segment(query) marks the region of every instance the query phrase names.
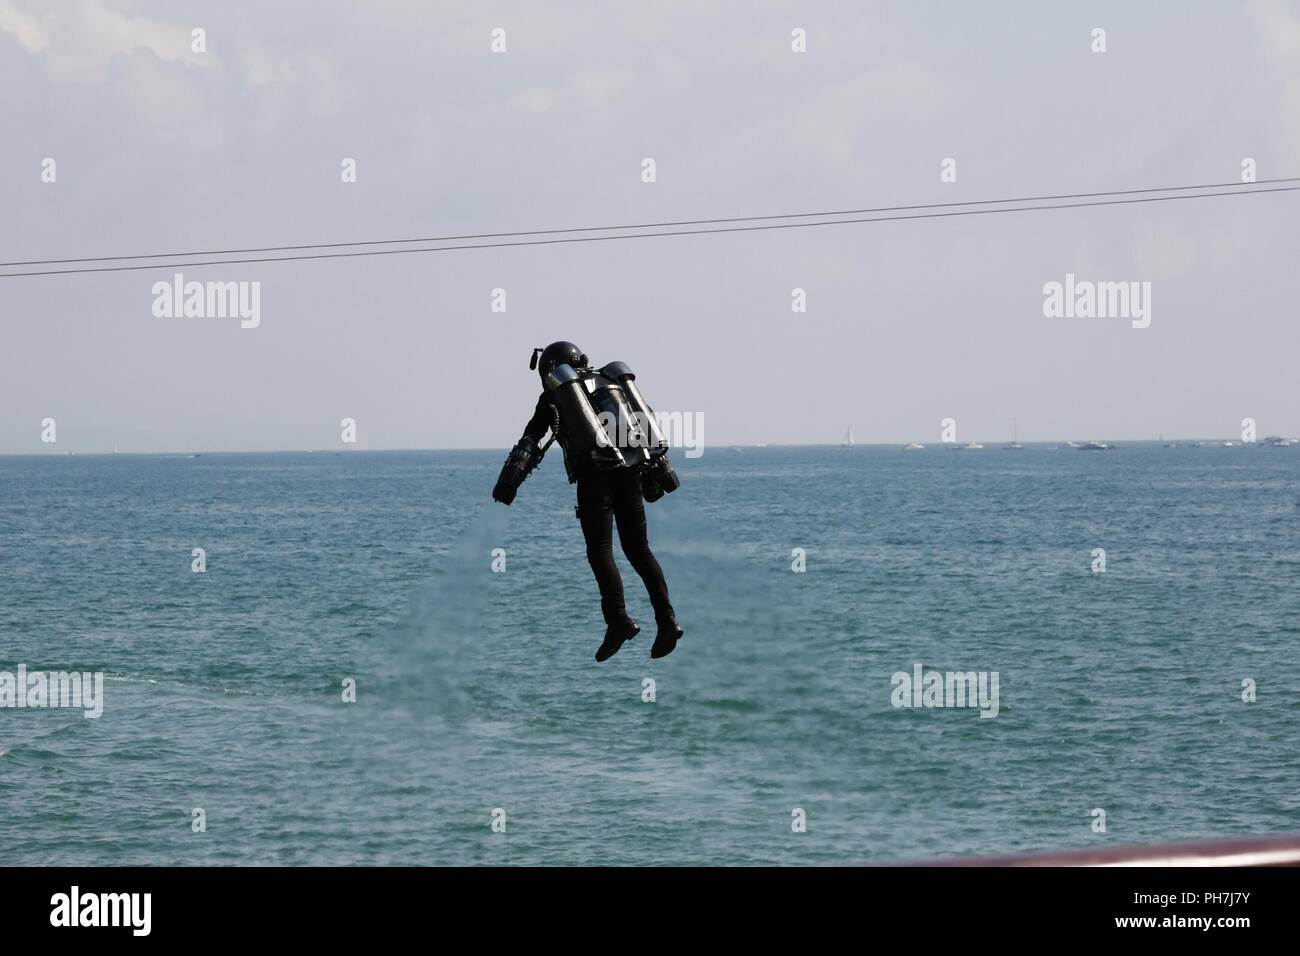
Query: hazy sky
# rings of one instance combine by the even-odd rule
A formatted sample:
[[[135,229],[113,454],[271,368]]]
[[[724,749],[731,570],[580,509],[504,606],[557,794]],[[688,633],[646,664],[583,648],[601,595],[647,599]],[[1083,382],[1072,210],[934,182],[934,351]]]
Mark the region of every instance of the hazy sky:
[[[1259,179],[1300,175],[1300,2],[1157,2],[633,3],[235,2],[0,0],[0,257],[5,261],[707,218],[1239,180],[1244,156],[1256,159]],[[956,418],[959,439],[1005,440],[1016,417],[1022,439],[1235,436],[1247,415],[1266,433],[1300,434],[1300,316],[1296,302],[1300,194],[736,234],[186,270],[187,279],[261,282],[261,326],[243,330],[236,319],[156,319],[151,286],[176,270],[0,280],[0,452],[42,452],[41,419],[57,420],[59,452],[338,447],[341,418],[354,417],[366,447],[508,447],[520,434],[539,390],[528,352],[557,338],[574,339],[598,362],[625,359],[658,409],[703,413],[706,443],[838,441],[849,425],[859,441],[938,441],[941,418]],[[1135,330],[1126,319],[1045,319],[1042,286],[1070,272],[1083,279],[1151,281],[1151,327]],[[957,159],[957,183],[939,181],[944,158]],[[340,181],[343,158],[357,159],[357,183]],[[791,312],[793,288],[807,290],[807,313]],[[207,53],[191,52],[192,28],[206,30]],[[641,182],[642,158],[655,158],[657,182]],[[505,28],[507,53],[491,52],[491,31]],[[492,289],[506,289],[507,312],[492,312]],[[807,31],[807,53],[791,51],[793,29]],[[44,158],[56,160],[57,182],[41,182]],[[1106,53],[1091,51],[1095,27],[1106,29]]]

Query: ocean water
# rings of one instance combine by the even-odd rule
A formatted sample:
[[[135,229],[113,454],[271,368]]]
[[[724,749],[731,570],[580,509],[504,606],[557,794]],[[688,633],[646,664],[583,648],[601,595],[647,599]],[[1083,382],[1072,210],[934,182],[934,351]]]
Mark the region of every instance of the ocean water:
[[[687,634],[672,657],[649,660],[653,623],[641,585],[622,561],[630,608],[647,629],[604,666],[591,660],[604,627],[559,456],[549,458],[508,510],[488,498],[505,451],[0,457],[0,669],[105,671],[104,716],[91,720],[70,709],[0,709],[0,864],[813,864],[899,860],[1300,830],[1300,535],[1300,448],[1175,448],[1136,444],[1088,453],[1046,446],[954,452],[877,447],[711,448],[697,461],[676,456],[684,487],[649,508],[651,536]],[[893,707],[891,675],[919,664],[942,671],[998,672],[1000,709]],[[207,572],[190,570],[194,547],[206,549]],[[1106,572],[1093,573],[1093,548],[1106,549]],[[505,548],[506,571],[492,572],[492,549]],[[806,550],[806,572],[792,572],[793,548]],[[192,832],[193,809],[205,811],[207,832]],[[342,701],[344,679],[356,680],[356,703]],[[1093,832],[1093,809],[1106,811],[1106,833]],[[1257,681],[1256,701],[1242,701],[1244,679]]]

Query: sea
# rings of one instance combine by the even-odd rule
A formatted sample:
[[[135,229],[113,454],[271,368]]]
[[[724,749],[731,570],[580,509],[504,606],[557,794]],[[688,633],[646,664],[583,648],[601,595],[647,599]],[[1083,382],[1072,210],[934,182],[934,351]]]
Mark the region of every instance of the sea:
[[[649,659],[654,623],[644,589],[620,554],[630,610],[645,630],[604,665],[592,659],[604,628],[560,456],[549,456],[508,508],[489,500],[505,451],[0,456],[0,670],[102,672],[102,716],[69,707],[0,707],[0,864],[187,865],[824,865],[944,859],[1300,830],[1300,447],[1124,444],[1103,452],[1029,443],[1022,449],[710,446],[694,460],[674,451],[682,488],[647,508],[651,537],[686,635],[669,658]],[[960,691],[967,674],[989,692],[983,703]]]

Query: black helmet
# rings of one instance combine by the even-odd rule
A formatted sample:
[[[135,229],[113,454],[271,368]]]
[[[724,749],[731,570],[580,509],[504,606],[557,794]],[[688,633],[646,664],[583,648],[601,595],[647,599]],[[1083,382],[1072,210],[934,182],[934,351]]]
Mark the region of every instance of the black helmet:
[[[534,349],[532,361],[530,367],[536,368],[543,379],[552,370],[560,364],[567,364],[575,368],[583,368],[587,366],[588,358],[574,343],[566,341],[559,341],[551,344],[544,349]],[[540,360],[538,355],[540,350]]]

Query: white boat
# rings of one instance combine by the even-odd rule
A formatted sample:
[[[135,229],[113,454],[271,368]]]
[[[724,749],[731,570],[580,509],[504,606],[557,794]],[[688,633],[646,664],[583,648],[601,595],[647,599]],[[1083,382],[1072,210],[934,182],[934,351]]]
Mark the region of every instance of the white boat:
[[[1063,446],[1064,448],[1077,449],[1081,447],[1078,443],[1072,440],[1067,440]]]
[[[919,450],[924,449],[924,445],[914,442],[909,442],[904,446],[904,450]]]
[[[1107,450],[1112,446],[1096,441],[1088,441],[1076,446],[1079,450]]]
[[[854,439],[851,427],[849,427],[846,432],[842,445],[846,447],[850,447],[854,445]]]
[[[1024,447],[1018,442],[1018,424],[1014,418],[1013,420],[1013,437],[1012,441],[1001,446],[1005,450],[1020,450]]]
[[[963,446],[964,449],[971,450],[979,450],[984,448],[985,446],[977,442],[970,442]]]

